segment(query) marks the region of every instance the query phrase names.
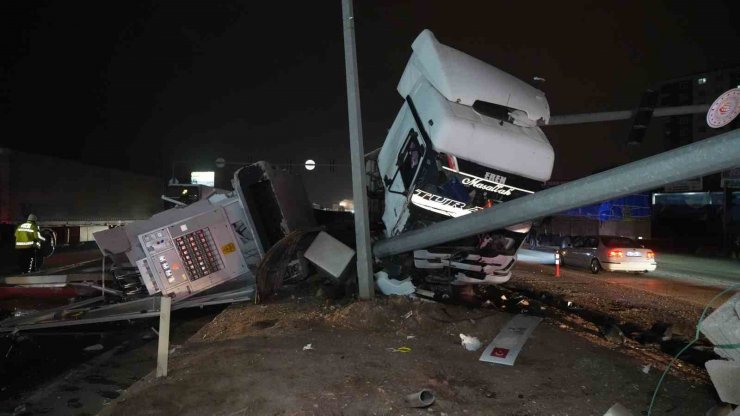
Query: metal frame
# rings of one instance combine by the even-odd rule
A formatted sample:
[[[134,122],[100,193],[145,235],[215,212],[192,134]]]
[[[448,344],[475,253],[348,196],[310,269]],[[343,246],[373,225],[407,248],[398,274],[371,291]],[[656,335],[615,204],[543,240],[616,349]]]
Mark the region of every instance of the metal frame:
[[[157,317],[160,315],[160,296],[153,296],[110,305],[96,306],[96,304],[104,302],[104,298],[100,296],[57,308],[41,311],[36,314],[0,321],[0,333],[14,333],[20,331],[24,331],[102,323]],[[251,286],[245,289],[239,289],[191,298],[171,305],[173,311],[181,309],[231,303],[243,302],[251,300],[255,289]]]

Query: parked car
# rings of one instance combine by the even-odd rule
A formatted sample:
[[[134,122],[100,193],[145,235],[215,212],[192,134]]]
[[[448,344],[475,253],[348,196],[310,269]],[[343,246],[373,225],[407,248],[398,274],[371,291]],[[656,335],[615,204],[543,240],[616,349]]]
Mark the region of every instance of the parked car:
[[[561,256],[562,263],[571,266],[588,268],[591,272],[595,274],[602,270],[613,271],[641,272],[645,273],[655,270],[657,266],[654,252],[631,238],[615,236],[586,236],[582,237],[574,237],[571,242],[566,248],[562,249]]]

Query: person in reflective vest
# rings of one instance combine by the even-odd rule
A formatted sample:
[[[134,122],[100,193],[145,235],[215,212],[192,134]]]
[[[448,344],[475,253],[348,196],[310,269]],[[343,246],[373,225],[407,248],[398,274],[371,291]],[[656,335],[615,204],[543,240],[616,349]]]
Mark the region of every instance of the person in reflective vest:
[[[36,271],[40,269],[43,258],[40,253],[41,244],[45,239],[41,234],[37,222],[37,218],[34,214],[30,214],[26,222],[17,227],[15,233],[15,247],[18,259],[18,265],[20,272],[25,273]]]

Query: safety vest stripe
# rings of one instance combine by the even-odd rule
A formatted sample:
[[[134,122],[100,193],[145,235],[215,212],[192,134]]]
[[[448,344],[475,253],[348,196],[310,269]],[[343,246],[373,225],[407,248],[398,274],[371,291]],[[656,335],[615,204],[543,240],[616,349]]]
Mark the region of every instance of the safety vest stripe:
[[[17,231],[19,232],[34,233],[34,230],[24,229],[18,229]]]
[[[32,241],[30,242],[16,242],[16,246],[25,246],[32,245],[35,243]]]

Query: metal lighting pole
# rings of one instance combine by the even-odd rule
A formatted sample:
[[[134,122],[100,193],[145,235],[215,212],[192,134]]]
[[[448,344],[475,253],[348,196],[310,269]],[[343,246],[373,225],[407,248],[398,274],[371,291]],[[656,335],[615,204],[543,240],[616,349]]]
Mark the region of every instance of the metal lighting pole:
[[[369,230],[369,220],[367,200],[366,179],[364,165],[364,149],[361,125],[361,114],[354,27],[352,0],[342,0],[344,42],[349,121],[352,174],[354,213],[356,240],[357,275],[359,291],[359,298],[364,299],[371,299],[374,294],[374,281],[372,271],[372,259]]]

